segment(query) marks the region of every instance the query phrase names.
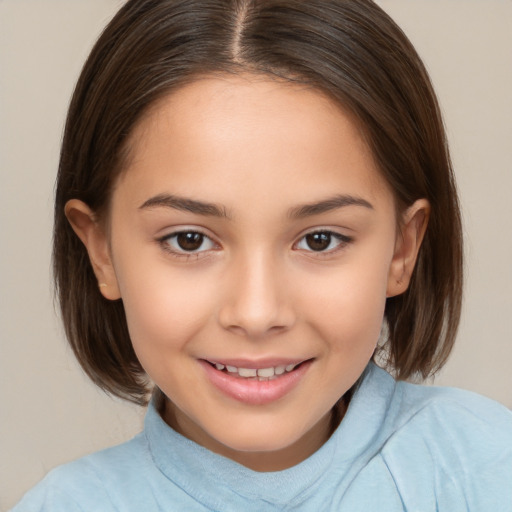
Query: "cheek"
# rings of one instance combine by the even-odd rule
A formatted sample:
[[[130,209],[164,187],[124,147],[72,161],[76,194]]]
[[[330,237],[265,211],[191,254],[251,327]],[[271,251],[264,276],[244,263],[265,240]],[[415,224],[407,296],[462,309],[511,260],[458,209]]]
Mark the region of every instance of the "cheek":
[[[134,266],[125,264],[118,272],[118,277],[129,330],[134,348],[139,357],[157,357],[167,351],[180,350],[211,317],[211,306],[212,294],[208,292],[209,282],[185,273],[173,272],[165,262],[156,265],[153,261],[151,265],[140,265]]]
[[[369,260],[365,262],[363,258],[359,258],[357,264],[349,264],[324,277],[321,283],[317,280],[310,283],[310,289],[314,290],[308,298],[307,303],[302,306],[310,312],[310,317],[315,328],[321,332],[323,338],[332,341],[330,348],[334,351],[372,353],[379,337],[383,320],[386,298],[388,267],[380,261],[376,263]]]

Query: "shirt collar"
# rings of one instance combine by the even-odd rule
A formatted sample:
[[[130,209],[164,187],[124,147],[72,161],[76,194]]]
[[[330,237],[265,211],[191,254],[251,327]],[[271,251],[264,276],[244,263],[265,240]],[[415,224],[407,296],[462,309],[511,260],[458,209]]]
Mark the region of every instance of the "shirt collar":
[[[232,507],[239,501],[245,512],[251,512],[250,503],[255,503],[254,511],[261,510],[261,500],[258,507],[257,499],[263,499],[278,506],[303,503],[317,487],[323,478],[341,478],[345,467],[374,442],[380,426],[375,423],[375,417],[384,417],[389,395],[389,386],[395,383],[387,373],[370,363],[363,375],[345,416],[340,425],[327,442],[315,453],[299,464],[283,471],[273,472],[256,472],[220,455],[214,453],[179,434],[166,424],[157,411],[154,399],[150,404],[145,420],[145,433],[153,459],[159,470],[179,487],[211,510],[224,510],[226,502]],[[381,400],[375,400],[381,394]]]

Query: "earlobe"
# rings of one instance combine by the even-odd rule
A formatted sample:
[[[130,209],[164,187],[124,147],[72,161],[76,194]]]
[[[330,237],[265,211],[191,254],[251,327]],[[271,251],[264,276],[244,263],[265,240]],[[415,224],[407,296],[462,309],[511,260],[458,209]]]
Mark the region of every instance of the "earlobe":
[[[86,203],[77,199],[72,199],[67,202],[65,206],[65,214],[71,226],[86,248],[89,256],[90,261],[97,279],[99,289],[103,296],[110,300],[116,300],[120,298],[120,294],[117,282],[115,271],[113,266],[108,242],[108,238],[103,225],[97,220],[96,216]]]
[[[395,245],[395,250],[389,270],[387,292],[387,297],[392,297],[404,293],[408,288],[427,226],[430,212],[430,203],[425,199],[419,199],[408,208],[404,213],[401,220],[400,228]]]

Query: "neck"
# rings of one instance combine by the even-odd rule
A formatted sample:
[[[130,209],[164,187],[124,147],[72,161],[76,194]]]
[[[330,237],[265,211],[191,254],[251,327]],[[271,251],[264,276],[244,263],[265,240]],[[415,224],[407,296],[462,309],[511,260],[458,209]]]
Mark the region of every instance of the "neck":
[[[346,400],[342,398],[331,411],[319,420],[315,426],[294,443],[279,450],[265,451],[241,451],[235,450],[219,442],[210,436],[187,417],[177,412],[175,406],[167,399],[161,410],[161,414],[165,422],[179,433],[213,452],[230,459],[250,469],[260,472],[272,472],[284,470],[299,464],[313,454],[327,441],[339,424],[345,413],[347,406]]]

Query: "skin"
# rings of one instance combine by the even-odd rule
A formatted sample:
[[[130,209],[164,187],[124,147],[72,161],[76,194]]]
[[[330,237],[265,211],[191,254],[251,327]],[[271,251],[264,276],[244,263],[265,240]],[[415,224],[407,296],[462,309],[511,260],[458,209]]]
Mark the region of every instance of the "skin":
[[[86,204],[73,199],[65,206],[68,219],[86,246],[103,295],[113,301],[122,297],[133,345],[143,367],[168,398],[163,418],[179,433],[214,451],[258,471],[280,470],[299,463],[315,451],[329,438],[331,411],[335,403],[357,381],[372,356],[380,334],[386,298],[406,291],[428,219],[429,202],[419,199],[397,219],[393,194],[380,174],[356,124],[347,113],[317,91],[251,75],[201,79],[174,92],[154,106],[131,134],[131,160],[114,187],[107,222],[99,222]],[[271,403],[247,404],[220,391],[207,376],[200,360],[222,361],[227,357],[255,363],[270,359],[311,361],[292,390]],[[163,194],[214,204],[219,215],[188,211],[161,201]],[[201,232],[199,249],[188,253],[180,247],[175,232]],[[316,212],[301,207],[341,196],[358,200],[358,204],[339,205]],[[329,245],[313,251],[308,233],[322,231]]]

